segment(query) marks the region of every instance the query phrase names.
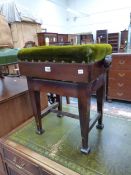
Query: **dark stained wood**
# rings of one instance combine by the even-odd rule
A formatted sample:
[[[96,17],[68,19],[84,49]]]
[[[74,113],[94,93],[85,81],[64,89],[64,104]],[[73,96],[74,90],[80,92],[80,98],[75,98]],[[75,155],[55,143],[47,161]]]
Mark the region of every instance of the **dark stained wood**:
[[[89,153],[90,149],[88,145],[88,134],[86,133],[89,133],[89,128],[90,114],[90,110],[91,94],[91,87],[84,83],[80,83],[78,86],[78,100],[79,116],[81,132],[82,142],[82,146],[81,151],[84,153]]]
[[[58,43],[67,43],[68,41],[68,34],[58,34]]]
[[[119,33],[108,33],[108,45],[109,43],[112,47],[112,51],[113,53],[117,53],[119,49]]]
[[[48,42],[49,45],[53,44],[53,45],[57,43],[58,41],[58,33],[44,32],[39,32],[41,33],[37,33],[38,41],[38,45],[40,46],[48,44],[46,42],[46,38],[50,39],[49,40],[49,44]]]
[[[104,73],[105,69],[103,63],[103,61],[99,62],[97,62],[93,64],[85,64],[71,63],[73,64],[67,63],[56,63],[48,62],[50,63],[36,62],[19,62],[19,66],[21,74],[26,76],[33,77],[48,79],[54,80],[71,81],[73,80],[73,82],[89,82],[97,78],[99,72],[99,74],[100,74]],[[50,72],[46,72],[45,69],[46,67],[50,67],[51,71]],[[78,74],[78,70],[83,70],[83,74]]]
[[[4,165],[1,154],[0,155],[0,175],[6,175],[5,172]]]
[[[6,168],[8,171],[8,175],[49,175],[79,175],[79,174],[47,158],[27,148],[23,146],[13,142],[9,140],[6,137],[1,140],[0,139],[2,151],[2,159],[3,159],[6,166]],[[0,174],[1,175],[6,175],[4,174]]]
[[[102,122],[103,120],[103,108],[105,93],[105,86],[103,82],[103,85],[99,88],[96,90],[97,104],[97,111],[99,115],[98,124],[96,127],[99,129],[103,129],[104,126]]]
[[[68,112],[60,111],[55,109],[51,109],[50,112],[56,113],[60,115],[61,116],[66,116],[72,118],[79,119],[79,115],[73,114]]]
[[[21,94],[25,93],[28,89],[27,83],[26,79],[21,77],[22,78],[12,77],[5,77],[4,79],[0,79],[0,103],[6,102],[8,99],[15,98],[15,97],[20,95]]]
[[[108,79],[108,93],[107,97],[109,100],[113,99],[117,99],[122,100],[131,101],[131,95],[130,91],[131,83],[131,54],[123,53],[119,53],[117,54],[113,54],[112,57],[112,65],[109,70]]]
[[[81,152],[85,153],[85,154],[89,153],[90,149],[88,145],[88,138],[89,132],[96,122],[98,121],[97,129],[102,129],[103,127],[102,121],[103,115],[103,101],[105,93],[105,85],[106,77],[105,79],[106,71],[110,64],[107,60],[103,60],[95,63],[89,64],[67,63],[60,63],[28,62],[19,62],[19,65],[21,74],[27,76],[27,80],[32,102],[33,112],[36,121],[37,131],[40,135],[43,131],[41,119],[40,96],[40,92],[47,93],[52,93],[57,94],[56,97],[58,104],[58,116],[62,114],[62,105],[61,96],[72,97],[77,97],[78,99],[79,116],[81,132],[82,142]],[[89,123],[90,121],[90,108],[91,96],[94,91],[96,91],[97,102],[98,114],[96,118],[90,127]],[[48,67],[48,71],[44,68]],[[66,115],[71,116],[71,115],[66,113]],[[78,73],[80,69],[80,74]]]
[[[2,137],[11,131],[15,128],[20,125],[33,116],[33,112],[31,104],[30,97],[27,84],[26,78],[20,77],[4,77],[4,79],[0,79],[0,137]],[[41,109],[45,108],[47,105],[47,97],[45,94],[41,93],[40,95],[41,105]],[[0,153],[0,175],[7,175],[6,172],[6,168],[4,165],[1,156],[2,156]],[[14,175],[17,174],[13,169],[11,170],[8,169],[8,171]],[[1,154],[1,150],[0,148],[0,152]],[[22,175],[21,172],[20,175]]]
[[[119,52],[126,52],[127,46],[128,34],[128,30],[125,30],[121,31],[121,37],[120,44],[120,48]]]
[[[0,79],[4,78],[4,77],[2,73],[2,66],[0,64]]]
[[[25,78],[18,78],[5,77],[5,78],[0,80],[0,137],[6,134],[19,125],[28,119],[33,115],[30,99],[27,87],[27,83]]]
[[[26,78],[20,77],[5,77],[4,79],[0,79],[0,137],[1,137],[6,134],[19,125],[28,119],[33,116],[33,112],[31,104],[30,97],[27,84]],[[44,109],[46,106],[47,108],[47,98],[45,94],[41,93],[41,109]]]
[[[36,121],[37,128],[36,132],[39,134],[42,134],[44,131],[42,128],[41,113],[40,97],[40,91],[32,91],[34,90],[30,91],[31,102],[32,104],[35,117],[35,121]]]

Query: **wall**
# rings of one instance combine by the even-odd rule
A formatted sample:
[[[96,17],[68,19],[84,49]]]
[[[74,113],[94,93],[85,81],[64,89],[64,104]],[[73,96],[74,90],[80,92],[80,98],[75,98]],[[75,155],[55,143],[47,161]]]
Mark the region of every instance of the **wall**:
[[[47,32],[54,32],[63,33],[67,33],[66,23],[66,0],[60,0],[62,1],[56,0],[40,0],[38,1],[34,0],[30,1],[24,0],[15,0],[15,2],[21,6],[23,6],[27,8],[34,16],[40,19],[41,19],[42,24],[42,28],[46,28],[47,30]]]
[[[24,0],[14,0],[19,4],[20,4],[24,6],[32,12],[37,17],[41,18],[42,22],[42,27],[47,29],[48,32],[68,33],[72,33],[91,32],[95,35],[96,34],[96,30],[108,29],[108,32],[120,32],[121,30],[128,29],[130,15],[131,9],[131,5],[130,0],[112,0],[108,1],[102,0],[90,0],[92,1],[86,0],[73,0],[40,0],[38,1],[34,0],[30,1]],[[68,7],[73,10],[74,10],[74,13],[67,11],[67,7]]]
[[[31,41],[35,42],[36,45],[38,45],[37,33],[40,32],[41,32],[41,25],[35,23],[31,23],[27,22],[29,23],[22,21],[24,22],[15,22],[10,25],[11,33],[12,33],[13,43],[14,48],[21,48],[25,47],[25,43],[28,43],[26,42]]]
[[[68,31],[72,32],[70,33],[89,32],[96,33],[96,30],[108,29],[108,32],[118,32],[125,29],[128,29],[129,21],[130,20],[131,4],[130,0],[112,0],[108,1],[102,0],[95,0],[89,1],[85,0],[79,1],[81,0],[75,0],[75,2],[74,4],[74,0],[68,0],[68,2],[69,8],[77,11],[77,14],[73,13],[68,13],[68,24],[69,28]]]

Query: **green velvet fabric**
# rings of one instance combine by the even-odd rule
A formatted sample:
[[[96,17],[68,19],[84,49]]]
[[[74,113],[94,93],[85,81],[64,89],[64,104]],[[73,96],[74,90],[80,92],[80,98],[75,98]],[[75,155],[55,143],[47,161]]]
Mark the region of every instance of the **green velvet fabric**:
[[[18,51],[18,49],[3,48],[1,48],[0,51],[0,65],[3,65],[15,63],[18,61],[17,55]]]
[[[22,128],[18,130],[10,136],[10,140],[14,140],[13,141],[23,145],[28,148],[66,167],[76,172],[80,173],[80,175],[131,175],[131,153],[130,149],[131,145],[131,139],[130,135],[131,131],[131,120],[123,119],[122,116],[112,116],[108,114],[104,114],[104,130],[99,130],[94,127],[91,131],[89,135],[89,145],[91,148],[91,152],[87,155],[85,155],[80,152],[81,142],[79,120],[66,117],[58,118],[55,114],[51,113],[42,119],[44,130],[46,131],[41,135],[35,134],[35,122],[34,120],[30,123],[26,125]],[[65,106],[63,110],[75,113],[77,113],[77,107],[73,106],[71,107]],[[91,117],[96,113],[92,111],[91,113]]]
[[[60,62],[63,61],[69,63],[70,63],[73,61],[77,62],[75,63],[80,63],[84,61],[84,62],[88,63],[98,61],[104,59],[106,55],[108,55],[112,53],[112,49],[111,45],[107,44],[84,44],[86,45],[81,45],[71,46],[73,45],[67,46],[43,46],[28,48],[24,48],[20,50],[18,54],[18,58],[21,60],[26,60],[30,61],[34,60],[35,61],[39,61],[39,60],[43,62],[45,61],[49,61],[53,62],[55,60],[56,62]]]

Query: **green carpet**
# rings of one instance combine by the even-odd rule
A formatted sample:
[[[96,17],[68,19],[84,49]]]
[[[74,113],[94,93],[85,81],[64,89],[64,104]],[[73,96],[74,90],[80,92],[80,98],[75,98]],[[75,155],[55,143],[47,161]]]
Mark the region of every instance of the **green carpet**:
[[[89,144],[91,148],[90,154],[86,155],[80,153],[81,140],[80,133],[79,120],[73,119],[67,117],[57,118],[55,114],[51,113],[43,119],[43,124],[45,131],[45,133],[41,135],[37,135],[35,132],[35,123],[33,119],[33,121],[17,131],[10,136],[10,139],[31,149],[50,159],[71,169],[83,175],[131,175],[131,135],[131,122],[124,119],[113,116],[107,115],[109,114],[104,114],[104,129],[100,131],[94,127],[90,133],[89,138]],[[70,108],[66,107],[66,111],[68,109],[72,112],[77,112],[75,107]],[[91,115],[95,113],[96,112],[91,112]]]

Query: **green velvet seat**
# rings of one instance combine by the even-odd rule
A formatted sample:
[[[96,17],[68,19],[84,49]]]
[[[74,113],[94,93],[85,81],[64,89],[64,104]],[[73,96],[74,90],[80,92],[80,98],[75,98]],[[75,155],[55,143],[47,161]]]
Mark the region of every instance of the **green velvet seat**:
[[[64,61],[65,63],[69,63],[73,62],[80,63],[84,62],[87,63],[99,61],[105,58],[106,55],[110,55],[112,53],[112,49],[111,45],[107,44],[84,44],[86,45],[81,45],[71,46],[73,45],[67,46],[44,46],[28,48],[21,49],[18,53],[18,58],[23,61],[25,60],[30,61],[34,60],[35,62],[40,61],[42,62],[49,61],[53,62],[51,61],[59,62]]]
[[[17,57],[18,49],[3,48],[0,48],[0,65],[5,65],[17,63],[18,59]]]

